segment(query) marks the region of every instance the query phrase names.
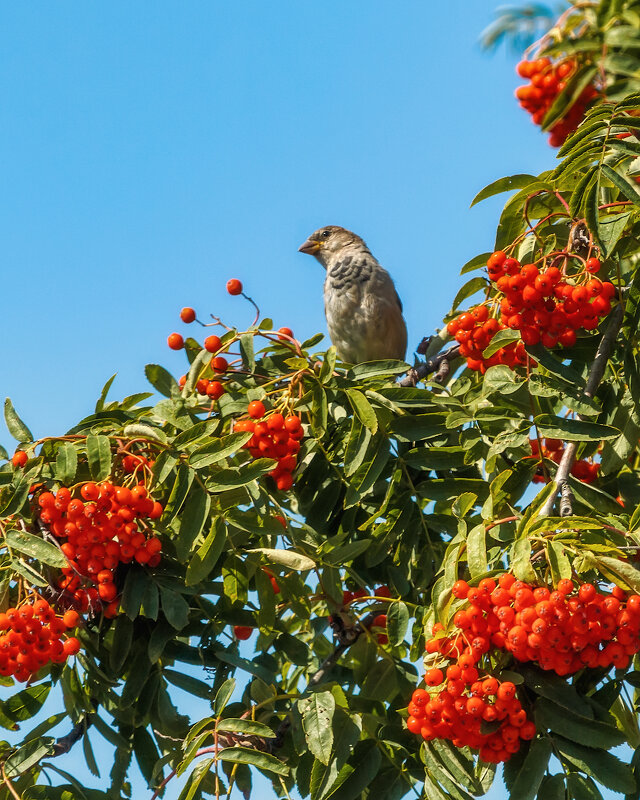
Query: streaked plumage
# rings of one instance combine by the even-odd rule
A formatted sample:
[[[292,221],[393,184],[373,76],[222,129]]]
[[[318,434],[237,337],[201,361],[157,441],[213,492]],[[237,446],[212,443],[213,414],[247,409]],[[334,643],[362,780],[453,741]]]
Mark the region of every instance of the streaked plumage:
[[[381,359],[405,359],[407,334],[401,303],[390,275],[375,259],[365,243],[358,235],[338,226],[326,226],[314,232],[298,250],[314,256],[326,270],[324,289],[325,312],[330,338],[342,360],[352,364]]]

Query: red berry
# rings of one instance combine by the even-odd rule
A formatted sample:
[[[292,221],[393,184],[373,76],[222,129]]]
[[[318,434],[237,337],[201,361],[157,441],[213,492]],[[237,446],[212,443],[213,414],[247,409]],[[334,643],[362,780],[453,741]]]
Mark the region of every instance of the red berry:
[[[281,327],[278,331],[279,335],[280,334],[278,338],[283,341],[287,341],[293,338],[293,333],[291,329],[287,327]]]
[[[28,460],[26,452],[18,450],[14,454],[11,460],[14,467],[19,468],[24,467]]]
[[[237,640],[245,640],[249,639],[253,631],[253,627],[249,626],[244,626],[238,625],[233,627],[233,632]]]
[[[213,353],[217,353],[220,349],[222,345],[221,340],[218,336],[212,335],[207,337],[204,341],[204,348],[209,352]]]
[[[167,343],[170,348],[174,350],[178,350],[183,349],[184,345],[184,341],[183,337],[179,334],[174,332],[175,333],[170,334],[167,340]]]
[[[194,309],[190,307],[184,307],[180,313],[180,317],[183,322],[188,323],[192,323],[196,318],[196,313]]]
[[[258,419],[262,418],[265,414],[265,407],[263,403],[259,400],[255,400],[250,402],[248,406],[247,411],[250,417],[254,419]]]
[[[231,279],[227,281],[226,288],[230,295],[237,295],[241,294],[243,290],[243,286],[240,280],[236,279]]]

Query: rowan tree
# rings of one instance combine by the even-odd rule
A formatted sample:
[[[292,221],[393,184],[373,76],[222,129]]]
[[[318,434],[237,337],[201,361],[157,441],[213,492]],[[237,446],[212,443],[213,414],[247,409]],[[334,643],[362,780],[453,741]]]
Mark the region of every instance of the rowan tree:
[[[132,796],[127,774],[134,758],[155,797],[170,797],[175,775],[189,775],[180,799],[249,795],[255,769],[268,777],[278,798],[295,791],[312,800],[400,800],[404,795],[458,800],[485,794],[499,773],[513,799],[599,798],[601,788],[640,798],[638,701],[640,634],[640,268],[640,2],[634,0],[575,1],[517,67],[525,83],[515,95],[558,149],[556,167],[541,174],[504,177],[484,189],[475,200],[510,191],[492,246],[461,269],[478,273],[461,287],[441,331],[421,343],[413,368],[402,362],[338,363],[334,349],[316,352],[321,335],[302,342],[258,315],[248,330],[237,330],[199,310],[182,309],[181,320],[204,334],[197,339],[173,332],[167,344],[185,353],[187,372],[179,381],[159,364],[145,368],[153,391],[110,401],[108,380],[93,412],[63,436],[35,440],[7,399],[4,418],[19,448],[0,468],[0,684],[0,725],[22,737],[18,744],[0,742],[0,798],[118,798]],[[100,790],[87,788],[56,766],[56,756],[82,745],[90,770],[97,768],[89,737],[114,745],[114,762]],[[202,717],[188,719],[174,697],[176,687],[202,701]],[[56,696],[63,698],[41,723],[29,723]],[[243,295],[241,282],[230,279],[228,292]]]

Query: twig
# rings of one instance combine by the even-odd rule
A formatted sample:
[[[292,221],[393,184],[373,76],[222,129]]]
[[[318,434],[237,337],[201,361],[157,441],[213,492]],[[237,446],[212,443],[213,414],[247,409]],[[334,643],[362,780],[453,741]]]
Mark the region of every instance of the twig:
[[[589,398],[593,398],[603,376],[621,326],[624,314],[624,308],[622,302],[618,302],[611,315],[609,327],[601,339],[591,368],[583,394]],[[556,473],[553,489],[540,512],[540,516],[548,516],[552,514],[556,498],[563,485],[568,482],[569,474],[574,462],[577,449],[577,442],[569,442],[566,447]],[[578,419],[584,419],[579,414]]]
[[[445,377],[446,368],[441,368],[444,362],[448,364],[459,356],[460,345],[457,345],[437,355],[430,358],[426,361],[421,363],[416,367],[411,369],[403,379],[397,384],[401,387],[415,387],[416,383],[432,373],[437,371],[444,381]]]

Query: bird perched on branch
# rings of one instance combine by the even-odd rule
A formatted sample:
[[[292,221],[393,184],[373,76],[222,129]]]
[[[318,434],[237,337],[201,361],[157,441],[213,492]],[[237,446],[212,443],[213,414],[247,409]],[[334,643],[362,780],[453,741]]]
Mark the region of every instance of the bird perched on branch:
[[[362,238],[340,226],[326,226],[316,231],[299,247],[299,251],[314,256],[326,270],[324,289],[325,312],[330,338],[342,360],[352,364],[381,359],[404,359],[407,345],[407,329],[402,313],[402,305],[390,275],[373,256]]]

